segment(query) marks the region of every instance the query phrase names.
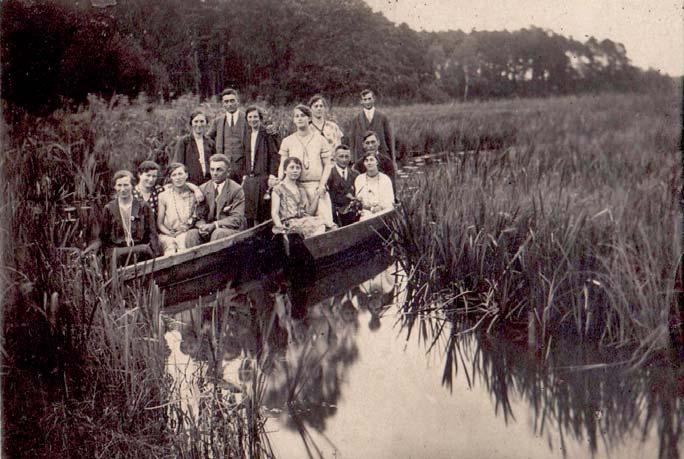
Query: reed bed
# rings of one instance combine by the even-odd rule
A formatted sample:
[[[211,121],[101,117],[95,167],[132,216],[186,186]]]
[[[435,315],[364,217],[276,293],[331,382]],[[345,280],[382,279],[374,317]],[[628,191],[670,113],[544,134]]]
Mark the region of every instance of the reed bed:
[[[474,315],[490,327],[513,324],[532,328],[540,346],[549,344],[557,333],[569,333],[606,344],[641,344],[644,354],[662,347],[666,330],[666,305],[672,295],[674,238],[673,221],[677,204],[673,191],[681,186],[676,170],[677,106],[671,98],[605,95],[553,99],[383,108],[393,121],[402,154],[472,151],[423,176],[409,177],[404,190],[419,186],[422,192],[403,197],[402,218],[395,223],[396,249],[415,288],[407,317],[417,316],[436,300],[452,315]],[[10,125],[3,124],[1,235],[3,246],[3,407],[6,451],[22,451],[31,456],[190,457],[217,449],[189,449],[187,439],[222,438],[221,451],[267,453],[259,436],[258,383],[241,406],[220,398],[220,392],[207,389],[206,415],[241,412],[241,416],[223,416],[206,435],[207,418],[190,419],[177,414],[173,387],[164,373],[163,323],[158,322],[158,293],[138,289],[132,292],[113,292],[100,261],[77,256],[95,233],[98,210],[110,197],[110,176],[119,168],[133,169],[145,158],[167,163],[179,135],[187,131],[190,111],[201,103],[211,115],[218,113],[218,104],[187,95],[163,105],[118,96],[107,102],[96,98],[74,112],[59,111],[40,119],[6,110]],[[292,131],[290,107],[267,107],[267,117],[284,135]],[[332,115],[346,132],[357,107],[333,107]],[[31,434],[46,430],[44,439]]]
[[[3,452],[13,457],[202,457],[209,455],[231,457],[266,455],[259,439],[263,424],[259,408],[259,394],[246,387],[241,401],[230,402],[230,410],[222,410],[229,403],[220,391],[207,384],[202,409],[194,418],[186,415],[165,367],[168,350],[164,337],[167,326],[160,313],[162,301],[158,291],[141,286],[122,291],[110,282],[102,258],[82,256],[79,249],[89,242],[98,218],[96,208],[109,198],[109,178],[120,160],[135,161],[122,152],[113,153],[102,133],[118,110],[95,100],[88,110],[73,114],[63,114],[8,129],[15,136],[4,139],[1,163],[3,200],[0,210],[3,266],[1,273],[3,300],[2,370],[3,374]],[[154,153],[154,142],[146,149],[136,150],[139,158]]]
[[[402,194],[400,216],[392,225],[396,236],[396,251],[413,286],[405,311],[410,321],[438,307],[490,329],[502,327],[516,338],[528,340],[541,350],[566,336],[607,346],[630,346],[639,350],[635,358],[641,358],[667,346],[668,311],[675,298],[674,280],[680,252],[675,224],[680,215],[678,196],[681,185],[678,151],[678,106],[675,97],[605,96],[520,103],[521,110],[495,110],[482,116],[482,131],[496,131],[502,124],[512,128],[510,146],[486,152],[471,152],[449,157],[445,165],[409,179]]]

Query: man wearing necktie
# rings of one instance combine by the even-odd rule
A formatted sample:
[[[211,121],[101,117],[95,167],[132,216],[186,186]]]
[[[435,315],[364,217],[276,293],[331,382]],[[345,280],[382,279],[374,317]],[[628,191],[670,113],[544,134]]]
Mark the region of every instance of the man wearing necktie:
[[[355,195],[354,181],[359,174],[351,169],[351,153],[349,147],[342,143],[335,148],[334,157],[334,166],[328,179],[327,186],[331,199],[333,210],[333,218],[336,224],[341,227],[352,223],[358,220],[358,213],[354,207],[350,205]]]
[[[394,169],[396,169],[395,139],[391,125],[386,115],[378,111],[375,106],[375,95],[370,89],[366,89],[361,92],[361,104],[364,109],[353,118],[349,139],[352,155],[352,161],[355,163],[361,161],[365,154],[366,148],[364,144],[364,138],[367,131],[373,131],[376,135],[377,143],[377,149],[381,154],[390,158],[393,164]]]
[[[221,94],[221,99],[224,112],[215,119],[208,134],[209,137],[214,140],[217,153],[226,155],[230,162],[230,178],[239,183],[242,178],[239,172],[243,167],[244,155],[243,157],[244,142],[247,132],[247,125],[244,113],[239,108],[239,97],[238,92],[234,89],[229,88],[224,90]]]
[[[200,189],[206,198],[198,209],[199,220],[196,225],[202,242],[212,241],[233,235],[245,227],[245,199],[243,190],[239,185],[228,177],[230,169],[229,159],[224,154],[214,154],[209,161],[211,180],[201,185]]]

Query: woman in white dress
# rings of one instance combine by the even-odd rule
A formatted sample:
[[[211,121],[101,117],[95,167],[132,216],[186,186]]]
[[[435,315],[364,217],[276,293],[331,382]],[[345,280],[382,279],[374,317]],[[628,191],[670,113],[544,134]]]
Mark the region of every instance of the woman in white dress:
[[[317,201],[316,215],[322,218],[327,227],[333,227],[331,200],[326,189],[326,184],[332,169],[332,151],[327,140],[311,126],[312,113],[308,106],[298,104],[293,111],[293,121],[297,130],[282,141],[279,153],[281,159],[278,176],[281,181],[284,177],[285,168],[284,164],[287,157],[296,157],[302,162],[302,171],[299,182],[306,192],[309,202]]]
[[[394,194],[391,179],[385,174],[379,171],[378,166],[378,160],[374,153],[369,153],[364,156],[363,163],[367,171],[358,176],[355,181],[356,196],[362,205],[360,220],[371,218],[375,214],[386,209],[390,209],[394,207]]]

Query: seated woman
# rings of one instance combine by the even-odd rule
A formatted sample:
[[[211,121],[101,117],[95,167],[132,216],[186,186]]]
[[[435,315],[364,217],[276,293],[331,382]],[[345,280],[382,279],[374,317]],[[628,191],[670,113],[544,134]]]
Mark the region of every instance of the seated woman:
[[[385,174],[379,171],[378,166],[378,159],[374,153],[368,153],[363,157],[363,162],[366,172],[358,176],[355,180],[356,197],[362,203],[362,209],[360,215],[360,220],[371,218],[375,214],[383,210],[394,208],[394,196],[392,183],[390,178]]]
[[[157,225],[159,232],[159,238],[165,255],[173,254],[181,250],[195,246],[200,244],[199,231],[194,227],[196,220],[196,212],[198,201],[194,193],[187,185],[188,174],[184,165],[180,163],[172,163],[168,170],[172,186],[159,194],[158,205]]]
[[[298,181],[302,171],[302,162],[297,157],[287,157],[283,163],[284,177],[280,183],[273,188],[271,203],[271,214],[274,225],[274,231],[283,231],[299,233],[305,238],[324,233],[326,225],[322,218],[314,216],[318,203],[318,199],[310,200],[305,189]]]
[[[171,188],[172,184],[166,184],[163,188],[158,182],[161,168],[156,162],[147,160],[142,162],[138,167],[138,182],[133,191],[133,197],[148,204],[151,208],[156,221],[159,198],[159,194],[165,190]],[[198,202],[201,202],[205,199],[199,187],[188,181],[187,185],[194,194]]]
[[[103,247],[107,255],[111,257],[113,267],[152,258],[161,254],[161,249],[152,210],[149,205],[144,202],[134,198],[132,194],[134,177],[132,173],[126,170],[118,170],[113,177],[113,181],[116,197],[105,206],[100,227],[99,239],[88,247],[85,251],[86,253]]]
[[[156,220],[158,202],[158,196],[165,189],[158,184],[158,180],[161,168],[155,161],[143,161],[138,167],[137,171],[138,175],[138,182],[133,189],[133,197],[148,204],[152,210]]]

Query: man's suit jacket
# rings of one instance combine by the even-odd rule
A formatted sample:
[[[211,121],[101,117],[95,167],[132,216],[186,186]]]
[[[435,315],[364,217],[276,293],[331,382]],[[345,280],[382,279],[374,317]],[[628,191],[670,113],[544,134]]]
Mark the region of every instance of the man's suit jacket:
[[[189,176],[188,181],[197,185],[200,185],[210,178],[209,173],[209,157],[215,153],[214,142],[207,136],[204,137],[204,154],[206,165],[206,173],[203,174],[199,159],[199,153],[196,142],[194,140],[192,134],[182,136],[178,141],[172,162],[178,162],[185,165]]]
[[[358,161],[364,154],[363,145],[363,135],[368,131],[373,131],[378,135],[379,151],[391,158],[395,158],[394,151],[395,151],[394,138],[388,118],[376,109],[373,118],[369,123],[363,111],[353,118],[349,140],[354,162]]]
[[[208,135],[211,138],[215,141],[215,149],[216,153],[225,154],[231,162],[230,178],[239,183],[242,177],[240,174],[240,159],[244,154],[244,143],[247,132],[247,124],[245,114],[242,110],[237,110],[237,120],[235,126],[229,127],[226,122],[226,113],[225,111],[214,120]]]
[[[198,209],[199,223],[209,223],[218,222],[219,227],[234,229],[240,229],[244,227],[245,221],[245,199],[243,190],[239,185],[230,179],[226,180],[220,195],[216,200],[216,192],[214,182],[210,180],[199,186],[205,197],[204,201],[200,205]]]
[[[339,173],[336,166],[332,166],[332,170],[327,182],[327,186],[331,199],[332,203],[335,208],[340,208],[346,206],[351,200],[345,196],[349,194],[355,197],[354,182],[358,174],[356,171],[352,170],[350,166],[347,169],[347,179],[345,180]]]

